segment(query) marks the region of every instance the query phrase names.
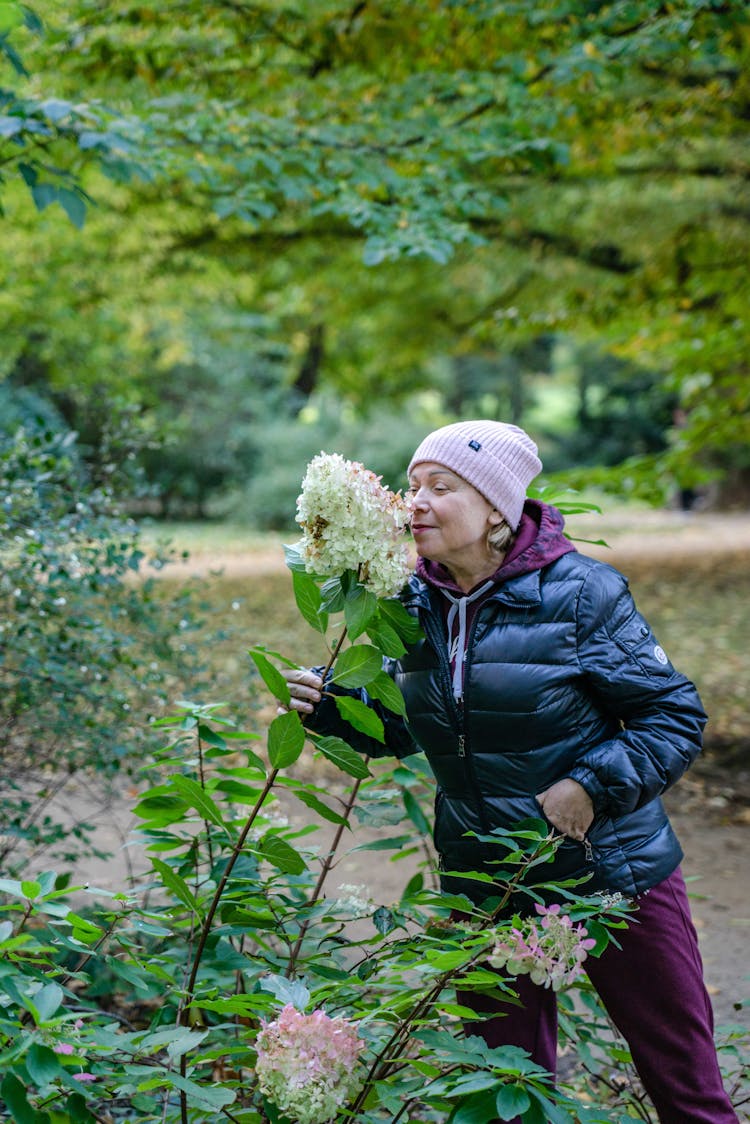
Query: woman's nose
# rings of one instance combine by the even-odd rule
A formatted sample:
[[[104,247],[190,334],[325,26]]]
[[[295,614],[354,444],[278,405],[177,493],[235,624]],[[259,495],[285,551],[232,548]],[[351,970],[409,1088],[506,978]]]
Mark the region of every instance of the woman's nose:
[[[428,505],[426,495],[421,488],[420,490],[414,493],[411,499],[411,505],[413,509],[417,509],[424,510]]]

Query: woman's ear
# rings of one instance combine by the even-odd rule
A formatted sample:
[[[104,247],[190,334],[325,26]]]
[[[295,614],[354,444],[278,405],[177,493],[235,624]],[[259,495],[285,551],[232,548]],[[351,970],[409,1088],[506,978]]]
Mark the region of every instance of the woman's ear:
[[[493,508],[488,517],[488,521],[491,526],[498,526],[504,522],[504,516],[499,512]]]

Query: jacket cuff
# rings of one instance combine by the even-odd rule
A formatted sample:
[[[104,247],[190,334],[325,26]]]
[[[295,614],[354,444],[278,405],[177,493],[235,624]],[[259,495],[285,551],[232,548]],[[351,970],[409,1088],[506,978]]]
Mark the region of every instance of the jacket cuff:
[[[607,799],[607,790],[599,781],[594,772],[583,765],[575,767],[568,775],[585,789],[592,802],[595,814],[599,814],[606,811]]]

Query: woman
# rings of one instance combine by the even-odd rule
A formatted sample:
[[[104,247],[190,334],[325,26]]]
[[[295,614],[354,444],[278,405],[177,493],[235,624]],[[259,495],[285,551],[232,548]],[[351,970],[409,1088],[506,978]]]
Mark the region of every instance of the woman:
[[[563,518],[553,506],[526,499],[526,487],[542,468],[534,441],[517,426],[484,420],[450,424],[428,435],[415,452],[408,469],[413,535],[419,555],[415,573],[401,598],[419,619],[425,636],[387,668],[404,693],[408,722],[388,724],[388,747],[399,755],[423,749],[437,778],[435,841],[444,871],[492,871],[496,850],[475,838],[540,814],[564,838],[544,880],[587,877],[590,890],[621,894],[635,903],[634,921],[598,959],[588,958],[588,975],[626,1041],[662,1124],[722,1124],[738,1120],[722,1086],[714,1045],[712,1015],[679,863],[683,853],[659,799],[699,754],[705,715],[693,684],[675,670],[633,602],[624,578],[610,566],[582,555],[563,534]],[[486,1017],[466,1028],[494,1045],[522,1046],[551,1073],[555,1072],[557,1021],[555,994],[522,976],[517,979],[520,1008],[472,994],[466,1001]],[[339,733],[337,712],[314,671],[288,672],[293,705],[316,730]],[[477,882],[444,875],[444,886],[477,899]]]

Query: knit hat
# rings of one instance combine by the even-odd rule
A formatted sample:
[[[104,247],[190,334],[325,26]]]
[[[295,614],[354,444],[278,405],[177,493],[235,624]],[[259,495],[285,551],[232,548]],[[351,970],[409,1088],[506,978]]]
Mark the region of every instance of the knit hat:
[[[512,529],[516,530],[521,518],[528,484],[543,468],[537,453],[537,446],[523,430],[515,425],[488,420],[473,420],[454,423],[433,431],[419,445],[409,464],[408,473],[419,463],[434,462],[442,465],[454,472],[476,488],[504,517]]]

